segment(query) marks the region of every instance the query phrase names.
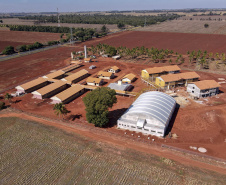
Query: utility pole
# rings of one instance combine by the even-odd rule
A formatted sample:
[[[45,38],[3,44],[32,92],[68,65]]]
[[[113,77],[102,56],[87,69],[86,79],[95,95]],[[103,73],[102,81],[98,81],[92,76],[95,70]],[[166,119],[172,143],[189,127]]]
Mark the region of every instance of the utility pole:
[[[144,27],[146,27],[146,16],[145,19]]]
[[[71,46],[72,44],[73,36],[72,31],[72,27],[70,27],[70,34],[71,36],[70,41]]]
[[[57,13],[58,23],[58,27],[60,27],[60,20],[58,8],[57,9]]]

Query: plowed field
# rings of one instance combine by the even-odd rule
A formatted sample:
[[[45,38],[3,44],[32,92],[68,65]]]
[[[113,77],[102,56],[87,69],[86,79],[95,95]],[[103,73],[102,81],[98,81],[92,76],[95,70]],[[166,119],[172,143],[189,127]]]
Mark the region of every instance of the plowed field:
[[[35,32],[16,31],[6,31],[0,30],[0,52],[7,46],[11,45],[15,47],[20,45],[27,44],[32,44],[36,42],[44,43],[49,41],[58,40],[60,39],[60,34],[58,33],[53,33]]]
[[[201,50],[206,50],[209,52],[217,52],[221,53],[226,52],[226,35],[221,35],[199,34],[179,33],[155,32],[130,31],[118,34],[117,37],[107,38],[100,42],[107,44],[115,46],[125,46],[131,48],[144,46],[149,48],[152,47],[156,47],[160,49],[168,49],[173,50],[180,53],[185,54],[189,51],[196,50],[196,51]]]

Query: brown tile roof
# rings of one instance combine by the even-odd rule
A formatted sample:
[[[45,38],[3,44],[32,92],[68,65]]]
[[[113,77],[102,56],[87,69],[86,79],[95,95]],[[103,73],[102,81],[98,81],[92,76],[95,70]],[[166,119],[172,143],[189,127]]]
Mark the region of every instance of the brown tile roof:
[[[63,78],[67,81],[72,82],[72,81],[77,79],[84,75],[88,74],[88,71],[84,69],[81,70],[73,74],[68,76],[65,78]]]
[[[172,82],[179,81],[185,79],[185,80],[197,78],[201,77],[196,73],[194,72],[184,72],[186,73],[182,73],[172,74],[162,75],[161,78],[166,82]]]
[[[102,79],[98,78],[88,77],[86,81],[88,83],[100,83]]]
[[[144,69],[150,74],[153,74],[165,72],[175,71],[182,70],[176,65],[170,65],[170,66],[156,67]]]
[[[71,87],[67,89],[56,95],[54,96],[58,98],[62,101],[62,102],[75,94],[84,89],[85,88],[80,85],[76,84]]]
[[[101,76],[108,77],[112,76],[113,73],[110,72],[100,71],[98,72],[98,76]]]
[[[65,72],[61,70],[59,70],[52,73],[47,74],[49,75],[44,75],[48,78],[53,79],[58,77],[59,76],[63,75]]]
[[[41,77],[40,77],[36,79],[28,82],[21,85],[19,86],[21,87],[25,90],[29,89],[43,83],[47,81],[47,80]]]
[[[218,84],[220,83],[218,83],[214,80],[204,80],[202,81],[194,82],[195,85],[201,90],[214,88],[218,87],[222,87]]]
[[[137,76],[132,73],[125,75],[122,79],[128,78],[128,79],[132,81],[132,80]]]
[[[40,89],[36,90],[36,92],[41,93],[39,94],[44,95],[55,90],[56,89],[61,87],[65,85],[66,83],[62,81],[58,80],[60,81],[55,82]]]
[[[119,69],[117,66],[114,66],[109,69],[111,69],[115,70],[115,71]]]

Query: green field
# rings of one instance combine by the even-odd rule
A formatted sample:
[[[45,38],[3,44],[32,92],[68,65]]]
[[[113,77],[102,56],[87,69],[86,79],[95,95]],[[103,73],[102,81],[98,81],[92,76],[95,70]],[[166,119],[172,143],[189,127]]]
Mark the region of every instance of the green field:
[[[132,150],[120,149],[107,145],[92,141],[75,134],[66,132],[34,122],[15,118],[0,118],[0,184],[53,184],[140,184],[194,184],[224,184],[226,181],[226,176],[211,172],[184,166],[168,159],[162,158],[156,156],[143,154]]]

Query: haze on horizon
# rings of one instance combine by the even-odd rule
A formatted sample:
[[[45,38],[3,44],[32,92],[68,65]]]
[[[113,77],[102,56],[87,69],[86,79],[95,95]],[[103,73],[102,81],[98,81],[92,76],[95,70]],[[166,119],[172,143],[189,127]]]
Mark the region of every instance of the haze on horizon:
[[[0,13],[17,12],[55,12],[58,7],[60,12],[69,12],[92,11],[103,11],[120,10],[118,11],[127,10],[147,10],[168,9],[176,9],[199,8],[226,8],[226,0],[167,0],[113,0],[115,1],[109,0],[85,0],[81,1],[77,0],[37,0],[0,0]]]

